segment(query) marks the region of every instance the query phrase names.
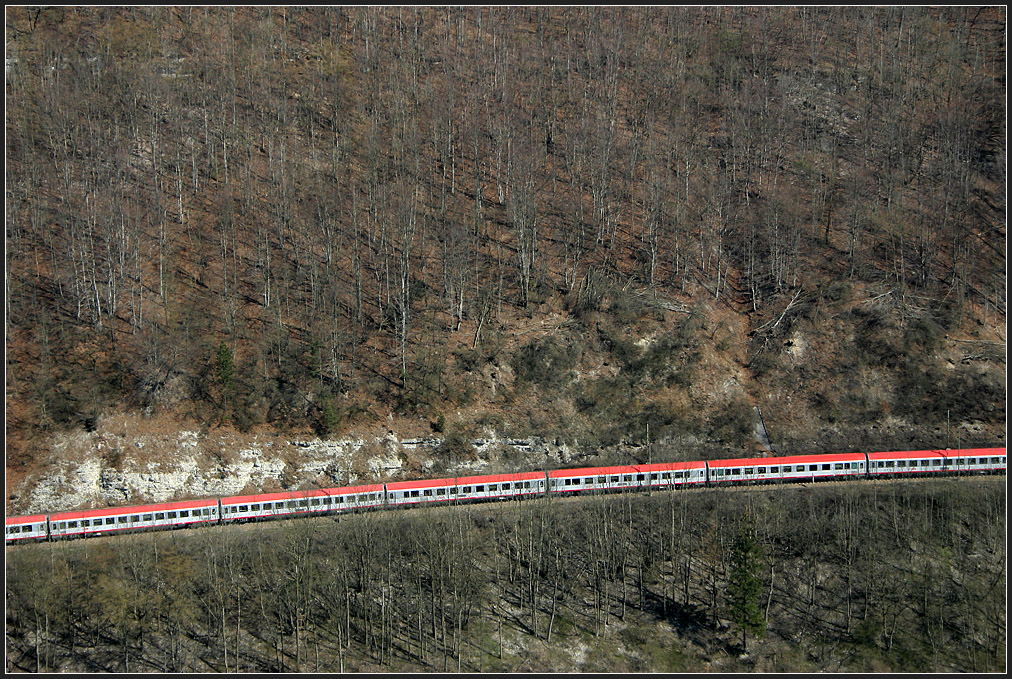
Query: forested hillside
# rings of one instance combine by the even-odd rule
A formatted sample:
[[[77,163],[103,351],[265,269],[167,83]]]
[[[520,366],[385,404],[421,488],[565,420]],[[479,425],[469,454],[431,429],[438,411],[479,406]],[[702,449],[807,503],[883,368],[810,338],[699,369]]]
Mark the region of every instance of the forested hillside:
[[[56,433],[89,429],[114,412],[195,420],[212,429],[296,431],[331,437],[404,419],[446,438],[442,453],[466,457],[469,437],[485,431],[542,436],[588,450],[689,435],[727,452],[753,452],[755,406],[785,451],[1004,442],[1006,291],[1006,21],[1004,7],[780,8],[531,8],[9,7],[6,11],[6,396],[8,485],[40,466]],[[901,427],[902,435],[875,433],[886,422]]]
[[[289,672],[383,671],[546,672],[1004,672],[1006,665],[1005,477],[869,481],[781,487],[685,490],[432,508],[222,527],[12,547],[7,558],[7,668],[14,671]]]

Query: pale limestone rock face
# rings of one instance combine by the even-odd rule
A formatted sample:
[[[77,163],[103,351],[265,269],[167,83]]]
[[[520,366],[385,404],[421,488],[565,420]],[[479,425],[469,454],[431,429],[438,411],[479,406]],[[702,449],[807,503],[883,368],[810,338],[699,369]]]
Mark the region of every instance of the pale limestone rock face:
[[[241,436],[230,431],[217,434],[185,429],[159,433],[130,434],[136,422],[117,420],[115,426],[100,427],[94,432],[72,432],[55,437],[52,444],[52,460],[46,475],[29,478],[15,491],[20,500],[12,510],[16,514],[47,513],[67,510],[153,503],[187,499],[349,485],[379,480],[412,478],[430,473],[436,461],[434,453],[443,440],[433,437],[399,439],[393,431],[370,439],[354,438],[331,440],[311,439],[295,440],[279,436],[261,435]],[[448,473],[474,475],[504,471],[503,455],[516,464],[527,460],[531,469],[566,464],[579,457],[581,451],[563,443],[537,439],[508,439],[488,430],[484,438],[473,440],[476,458],[462,463]],[[416,462],[412,468],[406,464],[410,457]]]

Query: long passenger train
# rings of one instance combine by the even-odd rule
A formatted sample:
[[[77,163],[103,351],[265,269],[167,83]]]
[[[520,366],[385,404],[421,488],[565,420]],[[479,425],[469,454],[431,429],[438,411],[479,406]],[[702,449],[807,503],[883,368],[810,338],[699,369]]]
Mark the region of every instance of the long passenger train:
[[[762,458],[749,458],[569,469],[381,483],[335,488],[239,496],[6,518],[6,543],[62,539],[145,530],[219,524],[308,515],[320,515],[388,507],[410,507],[424,504],[457,503],[639,489],[674,489],[692,486],[720,486],[748,483],[792,482],[961,473],[994,473],[1006,471],[1006,448],[829,454]]]

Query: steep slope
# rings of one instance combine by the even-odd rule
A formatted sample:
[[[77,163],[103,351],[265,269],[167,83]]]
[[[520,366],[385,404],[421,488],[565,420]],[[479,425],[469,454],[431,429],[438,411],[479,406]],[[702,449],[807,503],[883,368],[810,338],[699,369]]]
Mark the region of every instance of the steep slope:
[[[460,445],[440,448],[441,465],[469,456],[468,439],[535,435],[585,454],[629,455],[650,437],[661,455],[762,451],[753,434],[757,407],[761,407],[775,445],[796,450],[955,445],[1005,440],[1005,14],[1003,8],[14,8],[7,9],[7,486],[15,489],[56,465],[61,438],[95,433],[123,412],[133,419],[131,442],[161,428],[206,429],[208,440],[264,436],[382,441],[390,430],[402,439],[432,433]]]

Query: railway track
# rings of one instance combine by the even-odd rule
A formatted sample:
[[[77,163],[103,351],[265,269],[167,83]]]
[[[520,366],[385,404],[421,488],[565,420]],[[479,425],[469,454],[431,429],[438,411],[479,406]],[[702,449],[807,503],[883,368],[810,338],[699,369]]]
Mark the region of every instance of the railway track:
[[[85,537],[94,538],[161,529],[238,525],[265,520],[338,516],[380,509],[467,505],[548,498],[552,500],[628,492],[651,493],[720,492],[791,487],[803,488],[808,484],[872,482],[901,478],[907,480],[953,475],[1006,473],[1006,448],[828,454],[769,458],[746,458],[587,468],[393,482],[348,487],[232,497],[6,518],[6,544]]]

